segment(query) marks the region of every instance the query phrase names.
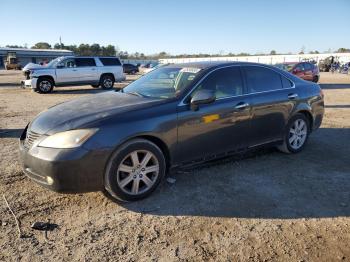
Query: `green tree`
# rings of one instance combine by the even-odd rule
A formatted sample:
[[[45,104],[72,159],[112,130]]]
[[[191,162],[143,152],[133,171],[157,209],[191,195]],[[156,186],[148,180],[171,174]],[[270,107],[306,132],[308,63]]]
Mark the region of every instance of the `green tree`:
[[[92,44],[90,47],[90,51],[91,55],[97,56],[102,54],[102,49],[99,44]]]
[[[6,45],[7,48],[27,48],[25,46],[15,45]]]
[[[339,48],[337,51],[337,53],[345,53],[350,52],[350,49],[348,48]]]
[[[270,55],[276,55],[277,54],[275,50],[271,50],[270,53]]]
[[[116,50],[115,46],[111,45],[106,45],[108,46],[102,47],[102,55],[105,56],[116,56],[117,51]]]
[[[37,43],[33,46],[30,48],[35,49],[51,49],[51,45],[46,42],[39,42]]]

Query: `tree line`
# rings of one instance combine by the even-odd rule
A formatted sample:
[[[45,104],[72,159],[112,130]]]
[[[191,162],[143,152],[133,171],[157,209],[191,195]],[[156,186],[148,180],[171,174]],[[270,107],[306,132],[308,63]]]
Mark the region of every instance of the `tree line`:
[[[185,54],[173,55],[164,51],[156,54],[152,54],[146,55],[140,52],[130,53],[126,51],[122,51],[113,45],[109,45],[103,46],[95,43],[90,45],[89,44],[71,45],[65,45],[61,43],[57,43],[52,46],[46,42],[39,42],[30,48],[35,49],[63,49],[73,51],[76,55],[85,56],[118,56],[122,59],[143,59],[141,60],[150,59],[175,58],[187,58],[210,57],[225,57],[240,56],[263,55],[275,55],[280,54],[274,50],[267,54],[263,53],[254,54],[244,53],[244,52],[235,54],[231,53],[224,54],[224,52],[222,51],[216,54],[199,53],[197,54]],[[339,48],[335,53],[343,53],[350,52],[350,48]],[[14,48],[27,48],[27,46],[9,45],[5,47]],[[305,54],[305,47],[304,46],[298,54]],[[319,51],[315,50],[316,51],[310,51],[309,54],[319,54]],[[326,51],[330,53],[330,50]]]

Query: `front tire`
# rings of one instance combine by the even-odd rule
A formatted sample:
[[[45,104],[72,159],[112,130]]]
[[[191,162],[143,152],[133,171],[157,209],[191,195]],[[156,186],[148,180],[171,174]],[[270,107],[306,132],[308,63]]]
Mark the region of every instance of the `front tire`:
[[[277,147],[281,152],[288,153],[297,153],[303,150],[307,141],[310,131],[310,125],[309,121],[305,115],[303,114],[298,113],[289,120],[286,130],[284,138],[283,144]]]
[[[49,78],[39,78],[37,82],[37,85],[35,90],[39,92],[44,94],[52,92],[54,84],[52,80]]]
[[[153,143],[144,139],[133,139],[122,145],[112,156],[107,166],[105,176],[105,188],[110,195],[118,200],[127,201],[133,201],[143,199],[152,193],[160,183],[166,172],[166,162],[162,151]]]
[[[100,84],[103,89],[109,89],[113,88],[115,79],[114,81],[114,79],[113,76],[109,75],[104,75],[101,77]]]

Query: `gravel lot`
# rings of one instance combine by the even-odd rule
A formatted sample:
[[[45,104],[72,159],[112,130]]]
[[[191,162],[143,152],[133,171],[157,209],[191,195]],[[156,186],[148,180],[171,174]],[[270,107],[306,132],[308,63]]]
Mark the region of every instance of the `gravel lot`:
[[[18,238],[15,222],[2,197],[0,203],[0,261],[105,261],[109,258],[124,261],[177,261],[188,260],[203,261],[330,261],[339,260],[350,261],[350,75],[322,73],[321,82],[326,98],[326,113],[321,129],[312,134],[305,150],[297,155],[285,155],[273,149],[267,149],[180,171],[169,175],[177,180],[174,184],[163,182],[158,190],[148,199],[134,203],[117,203],[105,196],[102,192],[74,195],[59,194],[46,190],[29,180],[22,172],[18,160],[18,137],[23,127],[41,111],[55,104],[81,96],[103,92],[89,87],[57,88],[52,94],[42,95],[19,88],[20,73],[12,71],[0,71],[0,193],[4,194],[20,222],[23,238]],[[46,236],[43,232],[33,230],[29,227],[36,221],[49,221],[59,226]]]

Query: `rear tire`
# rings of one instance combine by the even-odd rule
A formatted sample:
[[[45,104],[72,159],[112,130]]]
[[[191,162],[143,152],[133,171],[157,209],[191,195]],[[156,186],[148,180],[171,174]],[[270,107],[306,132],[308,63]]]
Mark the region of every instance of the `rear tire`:
[[[37,92],[44,94],[52,92],[54,85],[53,81],[49,78],[45,78],[45,77],[43,78],[39,78],[37,82],[37,85],[35,91],[39,91]]]
[[[133,201],[142,199],[148,196],[156,189],[166,172],[166,162],[162,151],[153,143],[144,139],[133,139],[120,146],[112,155],[107,166],[105,176],[105,188],[107,191],[113,198],[124,201]]]
[[[278,150],[282,152],[290,154],[293,153],[297,153],[303,150],[307,141],[310,131],[310,125],[309,121],[305,115],[300,113],[299,113],[295,115],[289,120],[289,121],[286,128],[284,139],[282,145],[277,146]]]
[[[115,81],[113,76],[109,75],[104,75],[101,77],[100,84],[103,89],[109,89],[113,88],[114,84]]]

